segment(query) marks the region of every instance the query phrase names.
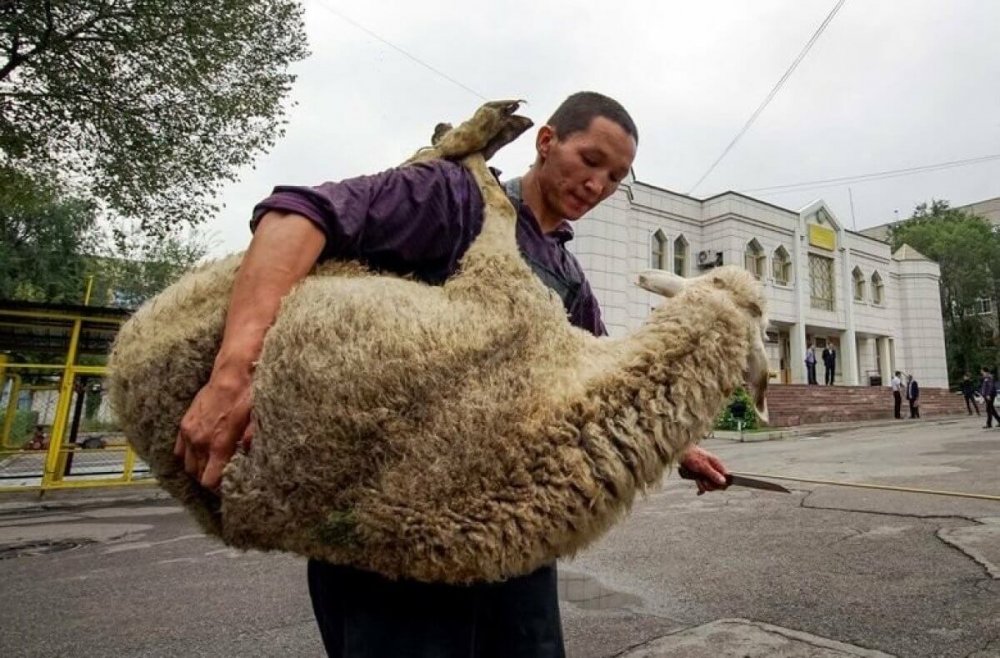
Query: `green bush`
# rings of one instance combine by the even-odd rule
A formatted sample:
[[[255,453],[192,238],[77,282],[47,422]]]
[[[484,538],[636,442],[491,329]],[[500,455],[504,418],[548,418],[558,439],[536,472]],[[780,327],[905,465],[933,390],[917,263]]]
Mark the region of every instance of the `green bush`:
[[[120,424],[115,420],[86,419],[81,422],[80,432],[99,433],[103,432],[108,433],[120,430]]]
[[[737,420],[733,415],[731,409],[734,402],[740,401],[744,404],[746,409],[743,420],[743,430],[751,430],[759,427],[759,421],[751,396],[741,387],[735,391],[723,410],[717,418],[715,424],[715,429],[720,430],[738,430]]]
[[[38,421],[38,411],[20,409],[16,411],[11,428],[10,437],[10,444],[13,446],[19,446],[28,441],[33,434]]]

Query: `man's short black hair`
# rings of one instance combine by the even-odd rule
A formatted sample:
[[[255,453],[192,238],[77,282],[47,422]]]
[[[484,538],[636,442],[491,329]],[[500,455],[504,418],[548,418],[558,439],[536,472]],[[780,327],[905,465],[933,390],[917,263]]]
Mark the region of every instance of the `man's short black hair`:
[[[898,376],[902,373],[899,371],[895,371],[895,375]]]
[[[603,117],[616,123],[638,143],[638,132],[634,122],[628,113],[618,101],[596,92],[583,91],[572,94],[557,108],[547,123],[554,128],[558,138],[564,139],[573,133],[586,130],[595,117]]]

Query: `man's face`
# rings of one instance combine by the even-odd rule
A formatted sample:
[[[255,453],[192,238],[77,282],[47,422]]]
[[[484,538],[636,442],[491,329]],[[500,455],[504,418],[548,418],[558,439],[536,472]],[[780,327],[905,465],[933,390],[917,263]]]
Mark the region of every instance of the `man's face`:
[[[628,174],[636,153],[637,143],[620,125],[604,117],[595,117],[586,130],[572,133],[560,139],[549,125],[540,129],[536,144],[540,161],[537,174],[544,202],[548,211],[559,217],[575,221],[613,193],[623,178]]]

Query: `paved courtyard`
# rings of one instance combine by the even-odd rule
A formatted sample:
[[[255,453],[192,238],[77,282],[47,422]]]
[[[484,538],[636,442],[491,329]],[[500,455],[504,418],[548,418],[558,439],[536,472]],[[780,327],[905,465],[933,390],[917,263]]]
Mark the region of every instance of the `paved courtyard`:
[[[698,497],[692,484],[672,478],[639,502],[631,516],[595,546],[560,565],[564,624],[570,657],[681,657],[860,656],[977,657],[1000,656],[1000,501],[787,482],[791,495],[736,488]],[[303,560],[287,555],[237,552],[201,535],[182,511],[151,487],[109,492],[65,492],[39,503],[27,495],[0,496],[0,577],[5,608],[0,618],[0,656],[321,656],[322,652],[305,589]],[[886,423],[849,431],[807,433],[791,439],[763,442],[706,441],[736,471],[1000,496],[1000,430],[982,431],[977,418]]]

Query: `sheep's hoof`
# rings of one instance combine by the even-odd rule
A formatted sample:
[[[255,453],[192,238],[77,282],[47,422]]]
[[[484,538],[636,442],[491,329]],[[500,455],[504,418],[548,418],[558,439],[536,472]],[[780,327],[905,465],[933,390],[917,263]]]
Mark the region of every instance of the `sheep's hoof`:
[[[491,140],[483,150],[483,158],[488,161],[500,148],[512,142],[516,139],[533,125],[532,121],[525,117],[517,115],[509,116],[507,121],[496,136]]]
[[[447,133],[453,129],[452,124],[443,122],[436,125],[431,140],[432,145],[436,146]]]
[[[448,159],[460,159],[474,153],[483,153],[487,158],[504,145],[516,138],[532,125],[529,118],[513,115],[523,102],[518,100],[491,101],[480,107],[472,118],[443,134],[439,134],[439,130],[434,131],[439,138],[435,145],[442,157]]]

